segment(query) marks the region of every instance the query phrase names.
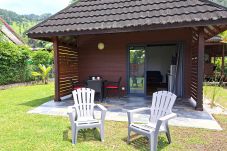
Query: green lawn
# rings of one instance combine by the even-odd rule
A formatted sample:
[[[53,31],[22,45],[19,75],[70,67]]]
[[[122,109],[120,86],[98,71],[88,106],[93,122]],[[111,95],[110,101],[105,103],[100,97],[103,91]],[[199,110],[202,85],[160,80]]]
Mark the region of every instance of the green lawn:
[[[223,107],[227,109],[227,88],[225,87],[226,88],[220,87],[216,87],[216,91],[214,86],[204,86],[204,92],[205,96],[209,98],[210,99],[212,99],[212,97],[215,92],[217,93],[217,98],[216,96],[217,100],[216,98],[216,103],[218,103],[223,106]]]
[[[144,137],[134,136],[131,146],[126,144],[127,130],[127,123],[123,122],[113,122],[107,121],[105,124],[106,128],[105,133],[105,142],[100,142],[98,132],[93,130],[83,131],[79,133],[78,142],[75,146],[71,145],[71,132],[68,118],[64,117],[57,117],[44,115],[26,114],[27,111],[49,100],[53,97],[53,84],[43,85],[12,88],[7,90],[0,90],[0,150],[5,151],[23,151],[32,150],[49,151],[54,150],[58,151],[75,150],[85,150],[83,151],[92,150],[96,151],[99,150],[113,151],[138,150],[148,150],[147,141]],[[182,150],[199,150],[197,151],[205,150],[209,151],[218,150],[227,150],[227,116],[215,116],[225,130],[223,131],[214,131],[190,128],[172,127],[171,128],[173,142],[171,145],[167,144],[167,140],[163,134],[159,138],[159,150],[173,151]]]

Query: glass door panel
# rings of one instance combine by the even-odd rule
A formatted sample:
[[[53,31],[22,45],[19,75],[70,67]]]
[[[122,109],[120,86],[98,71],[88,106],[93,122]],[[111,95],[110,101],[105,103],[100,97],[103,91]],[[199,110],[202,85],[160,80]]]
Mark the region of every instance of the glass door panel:
[[[144,66],[145,58],[145,52],[144,48],[139,48],[141,47],[135,48],[136,47],[132,48],[131,47],[129,54],[130,54],[130,58],[129,75],[129,87],[130,93],[137,94],[144,94],[144,83],[145,81],[144,76],[145,71],[144,73],[145,68]]]

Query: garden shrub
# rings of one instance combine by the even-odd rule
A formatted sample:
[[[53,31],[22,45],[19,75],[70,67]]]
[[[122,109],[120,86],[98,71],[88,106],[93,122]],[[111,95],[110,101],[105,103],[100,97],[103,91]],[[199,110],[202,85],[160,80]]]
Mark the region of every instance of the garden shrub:
[[[25,82],[35,80],[35,76],[32,76],[32,72],[37,70],[38,69],[38,65],[41,64],[47,66],[51,66],[53,63],[53,53],[51,52],[45,51],[47,50],[32,51],[26,46],[18,46],[14,44],[9,42],[5,42],[1,41],[0,44],[0,85],[2,85],[21,82]]]
[[[18,46],[12,43],[6,42],[0,42],[0,85],[4,85],[5,84],[21,82],[28,81],[30,80],[27,75],[27,70],[28,66],[27,61],[28,60],[30,55],[30,51],[28,47],[24,46]]]
[[[32,62],[33,62],[32,64],[37,67],[38,67],[39,63],[40,64],[47,66],[52,65],[53,63],[53,53],[51,52],[49,52],[45,50],[37,50],[39,51],[34,51],[32,54]]]

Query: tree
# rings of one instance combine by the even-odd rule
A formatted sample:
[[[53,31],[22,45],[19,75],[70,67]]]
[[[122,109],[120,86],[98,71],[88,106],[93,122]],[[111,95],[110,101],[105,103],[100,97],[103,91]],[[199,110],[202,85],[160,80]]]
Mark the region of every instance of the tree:
[[[47,67],[44,65],[39,64],[38,66],[40,70],[40,72],[32,72],[32,75],[36,77],[41,77],[42,80],[44,84],[48,84],[49,72],[51,71],[52,67],[50,66]]]

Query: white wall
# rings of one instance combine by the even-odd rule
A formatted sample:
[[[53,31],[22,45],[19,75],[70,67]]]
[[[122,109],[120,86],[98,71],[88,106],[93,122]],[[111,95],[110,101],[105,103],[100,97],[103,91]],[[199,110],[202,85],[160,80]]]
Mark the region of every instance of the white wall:
[[[175,56],[177,51],[177,47],[175,46],[149,46],[151,47],[147,47],[146,56],[146,70],[149,71],[160,71],[163,77],[163,82],[166,82],[166,75],[168,72],[171,64],[172,56]]]

